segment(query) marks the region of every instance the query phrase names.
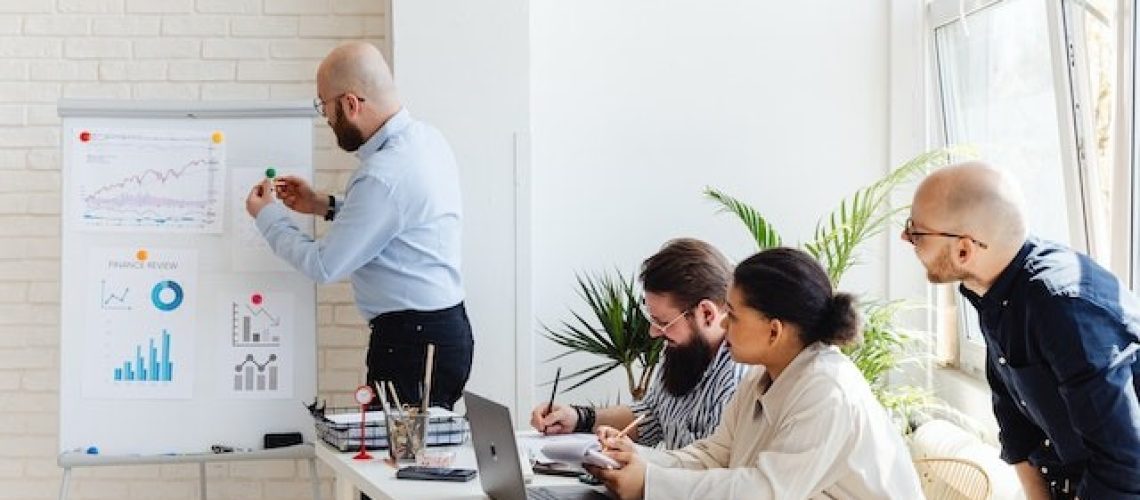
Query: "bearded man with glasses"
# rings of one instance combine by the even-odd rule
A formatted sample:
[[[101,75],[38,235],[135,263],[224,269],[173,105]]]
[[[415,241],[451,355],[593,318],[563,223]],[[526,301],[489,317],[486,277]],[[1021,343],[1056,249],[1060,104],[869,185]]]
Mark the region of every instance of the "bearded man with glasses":
[[[733,268],[720,252],[707,243],[693,239],[677,239],[670,242],[643,263],[640,276],[644,291],[641,313],[650,321],[650,336],[665,339],[665,352],[657,377],[642,400],[631,405],[596,409],[589,406],[541,404],[532,411],[531,426],[547,434],[591,432],[601,426],[623,429],[641,415],[646,417],[626,434],[643,446],[663,445],[667,449],[677,449],[710,435],[720,422],[723,408],[734,393],[747,366],[733,362],[725,339],[724,318],[727,292]]]
[[[959,292],[976,308],[987,349],[986,371],[999,432],[1002,459],[1014,465],[1028,499],[1140,499],[1140,334],[1140,302],[1118,279],[1087,256],[1063,246],[1029,236],[1020,191],[1004,173],[978,162],[942,168],[929,176],[918,186],[902,239],[911,244],[932,283],[961,282]]]
[[[355,154],[361,163],[348,180],[343,197],[315,191],[304,179],[286,175],[254,186],[247,199],[246,208],[275,254],[320,284],[350,279],[357,307],[371,328],[366,360],[368,386],[377,381],[393,381],[401,402],[418,405],[425,396],[420,383],[424,375],[427,343],[436,345],[430,404],[450,408],[461,396],[471,370],[474,342],[464,303],[465,294],[460,273],[462,210],[458,169],[450,146],[438,130],[413,118],[400,102],[390,70],[377,47],[361,41],[338,45],[320,64],[316,77],[315,111],[326,118],[341,149]],[[332,223],[320,239],[299,230],[288,211],[321,216]]]

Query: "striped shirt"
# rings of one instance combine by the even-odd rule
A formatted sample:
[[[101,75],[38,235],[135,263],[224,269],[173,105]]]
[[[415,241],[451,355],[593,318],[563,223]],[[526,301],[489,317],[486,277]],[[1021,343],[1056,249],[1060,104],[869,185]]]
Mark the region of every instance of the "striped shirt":
[[[646,415],[638,427],[637,443],[649,447],[655,447],[663,443],[666,449],[679,449],[710,435],[720,423],[722,411],[735,392],[737,385],[749,367],[733,362],[727,343],[722,343],[715,357],[706,369],[697,385],[683,396],[674,396],[664,389],[660,370],[644,399],[629,405],[635,416]]]

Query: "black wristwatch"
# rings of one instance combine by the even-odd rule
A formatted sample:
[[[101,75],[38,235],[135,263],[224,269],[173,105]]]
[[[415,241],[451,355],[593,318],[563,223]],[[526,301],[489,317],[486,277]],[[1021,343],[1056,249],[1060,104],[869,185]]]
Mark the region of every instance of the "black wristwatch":
[[[336,210],[335,198],[331,193],[328,197],[328,208],[324,216],[324,220],[328,221],[332,221],[334,219]]]

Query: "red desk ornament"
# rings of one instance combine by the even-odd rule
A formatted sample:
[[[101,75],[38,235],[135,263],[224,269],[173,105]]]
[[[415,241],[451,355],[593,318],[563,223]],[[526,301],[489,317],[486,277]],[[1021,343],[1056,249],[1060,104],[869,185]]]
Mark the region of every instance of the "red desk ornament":
[[[368,405],[374,399],[375,395],[372,389],[367,385],[361,385],[354,391],[354,398],[361,406],[360,443],[360,452],[352,458],[359,460],[369,460],[373,458],[366,450],[366,435],[365,422]]]

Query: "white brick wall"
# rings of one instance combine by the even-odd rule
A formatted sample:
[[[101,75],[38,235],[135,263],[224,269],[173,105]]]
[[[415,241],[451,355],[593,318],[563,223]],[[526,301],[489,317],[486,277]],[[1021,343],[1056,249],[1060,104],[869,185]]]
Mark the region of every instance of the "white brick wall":
[[[387,52],[384,0],[0,0],[0,499],[30,500],[56,498],[61,473],[55,463],[58,419],[60,132],[55,103],[61,97],[143,99],[255,99],[308,98],[314,94],[313,74],[320,59],[341,40],[368,39]],[[344,283],[318,288],[319,392],[332,405],[348,405],[351,390],[362,380],[366,329],[354,307],[350,287]],[[85,469],[74,475],[70,498],[152,499],[159,490],[162,498],[197,498],[197,467],[190,465]],[[308,465],[289,462],[210,464],[210,499],[309,498]],[[316,120],[314,157],[317,187],[336,190],[356,164],[351,156],[337,150],[326,125]],[[333,496],[327,470],[323,469],[325,498]]]

